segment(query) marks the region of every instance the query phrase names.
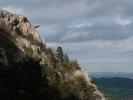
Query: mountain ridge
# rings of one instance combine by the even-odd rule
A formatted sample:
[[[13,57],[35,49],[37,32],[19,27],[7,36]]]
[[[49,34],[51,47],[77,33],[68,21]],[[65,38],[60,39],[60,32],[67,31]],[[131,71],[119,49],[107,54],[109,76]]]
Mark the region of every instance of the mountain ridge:
[[[1,67],[0,76],[2,78],[0,82],[0,98],[2,98],[2,100],[10,100],[11,98],[15,100],[19,99],[20,100],[31,100],[34,98],[41,100],[45,99],[50,100],[71,100],[69,99],[76,100],[104,100],[106,99],[103,93],[100,92],[97,88],[95,84],[93,84],[91,79],[86,71],[80,68],[79,63],[74,60],[70,61],[68,57],[64,55],[63,51],[61,47],[57,48],[57,53],[53,52],[51,48],[46,48],[46,44],[39,34],[35,26],[34,26],[30,23],[26,17],[8,12],[4,10],[0,10],[0,63]]]

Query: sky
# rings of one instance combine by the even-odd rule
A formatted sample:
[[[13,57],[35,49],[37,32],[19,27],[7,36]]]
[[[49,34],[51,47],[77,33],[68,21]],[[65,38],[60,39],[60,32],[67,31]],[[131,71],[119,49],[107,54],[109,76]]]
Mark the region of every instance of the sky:
[[[64,52],[68,54],[71,59],[77,59],[83,69],[84,68],[90,72],[133,72],[133,0],[2,0],[0,4],[1,8],[12,12],[20,14],[27,17],[34,25],[40,25],[39,32],[46,42],[48,47],[57,48],[55,47],[61,46],[64,50]]]

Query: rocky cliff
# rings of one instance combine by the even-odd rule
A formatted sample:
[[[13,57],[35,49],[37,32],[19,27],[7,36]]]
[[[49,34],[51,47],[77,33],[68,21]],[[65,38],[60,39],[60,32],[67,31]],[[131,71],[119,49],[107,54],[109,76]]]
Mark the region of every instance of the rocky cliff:
[[[37,30],[34,25],[31,24],[26,17],[8,12],[3,10],[0,10],[0,99],[3,100],[31,100],[35,99],[42,100],[93,100],[105,100],[105,96],[98,90],[95,84],[94,84],[86,71],[80,68],[79,64],[74,60],[69,60],[69,59],[63,52],[62,48],[61,47],[56,51],[58,52],[53,52],[51,48],[46,48],[46,44],[40,36]]]

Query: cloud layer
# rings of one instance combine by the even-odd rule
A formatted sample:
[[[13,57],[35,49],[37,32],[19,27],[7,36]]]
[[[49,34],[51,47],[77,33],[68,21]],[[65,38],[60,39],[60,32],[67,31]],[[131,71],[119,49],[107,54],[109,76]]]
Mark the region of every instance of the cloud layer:
[[[18,0],[20,1],[14,0],[3,0],[0,5],[2,8],[12,12],[18,13],[28,17],[35,25],[40,25],[39,31],[44,38],[47,43],[48,41],[48,46],[61,46],[65,49],[66,53],[69,53],[71,57],[80,61],[81,65],[85,66],[88,70],[93,71],[132,71],[133,73],[133,68],[132,64],[133,60],[133,45],[132,47],[133,41],[133,1],[131,0]]]

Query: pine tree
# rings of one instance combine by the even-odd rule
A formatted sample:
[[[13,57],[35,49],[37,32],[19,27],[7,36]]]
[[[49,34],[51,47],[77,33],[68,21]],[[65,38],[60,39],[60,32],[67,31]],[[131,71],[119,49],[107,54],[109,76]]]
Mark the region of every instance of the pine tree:
[[[62,47],[58,47],[56,51],[56,56],[59,61],[62,62],[64,61],[64,55]]]

